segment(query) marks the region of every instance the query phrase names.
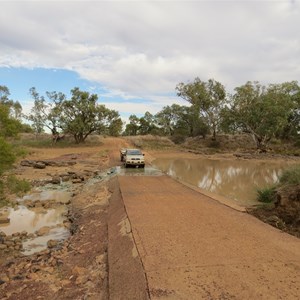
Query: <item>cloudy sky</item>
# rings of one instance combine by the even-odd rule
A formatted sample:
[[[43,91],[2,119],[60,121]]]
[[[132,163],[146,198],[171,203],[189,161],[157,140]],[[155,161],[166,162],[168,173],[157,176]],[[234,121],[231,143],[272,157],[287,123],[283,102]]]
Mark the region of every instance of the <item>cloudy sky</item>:
[[[0,85],[5,85],[11,90],[11,98],[21,101],[25,110],[29,109],[32,102],[28,93],[29,88],[33,86],[42,94],[46,91],[60,91],[67,94],[75,86],[99,95],[100,101],[110,108],[118,110],[125,119],[132,113],[142,115],[147,111],[155,113],[165,106],[173,103],[186,104],[176,96],[175,87],[180,82],[188,82],[197,77],[205,81],[212,78],[221,82],[230,91],[249,80],[257,80],[265,84],[282,82],[300,79],[300,2],[284,0],[280,1],[255,1],[251,0],[187,1],[145,1],[0,1]]]

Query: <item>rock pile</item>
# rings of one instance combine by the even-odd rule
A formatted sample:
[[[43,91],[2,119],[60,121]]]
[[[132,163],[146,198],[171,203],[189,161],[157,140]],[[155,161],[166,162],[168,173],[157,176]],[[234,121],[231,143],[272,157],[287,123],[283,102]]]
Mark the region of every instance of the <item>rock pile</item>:
[[[20,256],[19,253],[23,248],[22,242],[25,240],[34,236],[33,234],[29,234],[25,231],[16,233],[14,233],[11,235],[6,235],[4,232],[0,231],[0,252],[7,253],[13,253],[15,257]]]
[[[20,163],[21,166],[37,168],[38,169],[42,169],[46,168],[46,166],[60,167],[71,166],[76,164],[76,161],[71,160],[67,161],[49,160],[22,160]]]

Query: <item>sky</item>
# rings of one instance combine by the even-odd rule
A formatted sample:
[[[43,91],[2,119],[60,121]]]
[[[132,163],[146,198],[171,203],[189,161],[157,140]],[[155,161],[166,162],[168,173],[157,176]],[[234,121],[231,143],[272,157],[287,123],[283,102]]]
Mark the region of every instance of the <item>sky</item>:
[[[188,105],[185,101],[177,97],[175,89],[177,84],[191,82],[197,77],[204,81],[212,78],[222,83],[228,92],[248,81],[258,81],[263,84],[278,83],[300,79],[300,1],[217,0],[201,1],[172,0],[156,1],[30,1],[0,1],[0,84],[9,87],[12,99],[20,101],[26,114],[34,104],[29,94],[29,89],[34,86],[42,96],[47,91],[58,91],[69,95],[72,88],[77,87],[83,90],[98,94],[100,103],[118,111],[125,121],[131,113],[141,116],[147,111],[154,115],[165,106],[175,104]]]

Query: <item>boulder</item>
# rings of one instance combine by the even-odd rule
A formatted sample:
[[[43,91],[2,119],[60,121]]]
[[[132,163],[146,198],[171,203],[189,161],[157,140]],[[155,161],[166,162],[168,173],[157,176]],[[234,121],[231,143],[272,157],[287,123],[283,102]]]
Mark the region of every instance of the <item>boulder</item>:
[[[36,231],[36,235],[38,236],[42,236],[48,234],[50,232],[50,228],[51,227],[45,226]]]
[[[42,162],[35,162],[33,165],[34,168],[39,169],[45,169],[46,167],[46,165]]]
[[[0,215],[0,224],[5,224],[10,223],[10,219],[8,217]]]
[[[34,162],[29,160],[22,160],[20,163],[21,167],[22,166],[32,167]]]
[[[60,184],[61,182],[61,178],[58,176],[53,176],[51,182],[53,184]]]
[[[47,247],[50,248],[54,248],[58,246],[59,242],[58,240],[49,240],[47,243]]]

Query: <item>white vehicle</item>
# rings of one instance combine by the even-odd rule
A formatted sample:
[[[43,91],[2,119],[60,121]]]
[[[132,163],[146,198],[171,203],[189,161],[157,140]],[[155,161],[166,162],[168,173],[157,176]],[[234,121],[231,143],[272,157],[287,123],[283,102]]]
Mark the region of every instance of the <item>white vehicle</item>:
[[[126,154],[126,150],[128,150],[126,148],[122,148],[120,151],[120,158],[121,162],[123,162]]]
[[[126,168],[130,166],[135,166],[139,167],[144,168],[145,164],[144,154],[138,149],[126,149],[125,155],[124,158],[124,164],[125,168]]]

